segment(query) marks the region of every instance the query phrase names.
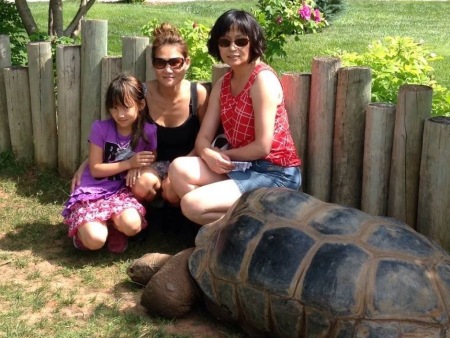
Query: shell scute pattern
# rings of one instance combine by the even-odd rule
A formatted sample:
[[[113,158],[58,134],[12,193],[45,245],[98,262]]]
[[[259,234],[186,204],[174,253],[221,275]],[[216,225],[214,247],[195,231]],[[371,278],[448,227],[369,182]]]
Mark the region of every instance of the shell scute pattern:
[[[329,243],[323,245],[315,255],[306,274],[303,284],[303,290],[300,301],[304,304],[308,304],[314,307],[319,307],[329,312],[334,313],[339,316],[350,316],[353,314],[361,312],[364,294],[358,293],[360,281],[365,278],[366,266],[369,256],[355,245],[335,243]]]
[[[411,318],[416,317],[417,320],[423,320],[437,323],[442,321],[442,316],[445,310],[444,304],[439,302],[438,289],[432,284],[427,272],[426,267],[414,263],[392,260],[383,260],[378,263],[378,267],[376,272],[373,296],[373,309],[369,310],[370,317],[385,318],[405,318],[405,316]]]
[[[373,232],[366,242],[371,245],[373,250],[381,250],[399,254],[403,254],[411,256],[424,258],[432,256],[436,251],[435,246],[427,239],[418,235],[417,233],[413,232],[411,228],[402,227],[397,224],[385,224],[381,223],[375,227]]]
[[[356,209],[346,207],[337,208],[328,210],[328,212],[323,214],[323,217],[319,217],[318,219],[311,222],[310,225],[319,232],[326,235],[355,235],[360,231],[362,222],[367,219],[367,215]]]
[[[371,216],[355,209],[322,202],[303,193],[281,188],[261,189],[245,194],[221,220],[203,227],[197,235],[195,252],[190,256],[189,267],[192,275],[203,291],[209,303],[214,304],[217,316],[237,320],[244,327],[251,327],[255,332],[268,334],[272,337],[401,337],[405,335],[413,337],[449,337],[450,279],[450,255],[427,238],[397,220]]]
[[[295,286],[295,278],[302,261],[315,242],[314,240],[303,232],[293,228],[284,227],[267,230],[262,236],[252,256],[248,269],[248,282],[250,286],[257,288],[263,288],[268,291],[280,295],[291,296],[293,292],[292,288]]]

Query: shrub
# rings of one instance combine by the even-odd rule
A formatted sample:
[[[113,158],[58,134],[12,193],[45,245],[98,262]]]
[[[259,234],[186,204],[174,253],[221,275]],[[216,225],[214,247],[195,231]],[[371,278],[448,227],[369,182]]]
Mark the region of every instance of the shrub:
[[[211,70],[215,60],[209,55],[206,43],[209,36],[209,28],[202,24],[196,23],[192,21],[186,21],[179,27],[178,27],[180,34],[186,42],[189,48],[189,54],[191,58],[191,62],[190,67],[186,75],[187,78],[193,81],[208,81],[211,76]],[[142,27],[141,31],[143,35],[148,36],[152,39],[152,34],[155,28],[162,24],[156,18]]]
[[[373,41],[368,47],[366,53],[360,54],[354,52],[338,51],[332,54],[341,58],[343,66],[366,66],[372,68],[372,101],[377,102],[389,102],[396,103],[399,89],[402,84],[414,84],[427,85],[433,87],[433,100],[432,115],[450,115],[450,91],[436,82],[433,75],[434,69],[429,63],[440,58],[425,48],[423,42],[417,42],[409,37],[387,37],[382,40]]]
[[[344,9],[344,5],[343,0],[316,0],[316,5],[319,10],[326,16],[328,20]]]
[[[124,3],[131,4],[136,4],[136,3],[140,4],[145,2],[147,0],[123,0]]]
[[[0,35],[9,35],[10,39],[11,59],[12,65],[21,66],[25,66],[27,63],[27,44],[29,41],[28,35],[24,29],[20,18],[14,3],[9,3],[4,0],[0,0]]]
[[[253,11],[254,16],[264,29],[267,45],[265,57],[270,62],[275,55],[282,56],[287,56],[284,49],[288,36],[292,35],[297,42],[302,34],[315,33],[328,25],[323,13],[317,8],[314,1],[310,0],[306,0],[302,1],[298,0],[258,0],[258,8]]]

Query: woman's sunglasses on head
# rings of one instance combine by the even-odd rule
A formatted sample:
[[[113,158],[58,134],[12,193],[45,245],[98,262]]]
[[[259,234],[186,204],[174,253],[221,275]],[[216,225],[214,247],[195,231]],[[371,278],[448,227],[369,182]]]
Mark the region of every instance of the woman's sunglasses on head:
[[[249,39],[247,38],[239,38],[235,40],[231,40],[226,38],[219,38],[218,41],[218,45],[225,48],[228,47],[233,43],[238,47],[244,47],[248,45],[249,41]]]
[[[164,69],[169,65],[171,69],[179,69],[184,65],[185,59],[181,57],[177,57],[175,58],[171,58],[167,60],[166,60],[162,58],[153,58],[152,63],[154,68],[157,69]]]

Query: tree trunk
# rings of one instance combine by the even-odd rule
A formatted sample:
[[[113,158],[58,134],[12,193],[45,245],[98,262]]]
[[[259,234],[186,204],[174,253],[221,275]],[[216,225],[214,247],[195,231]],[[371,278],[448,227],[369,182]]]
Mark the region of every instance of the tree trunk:
[[[50,0],[49,5],[49,24],[51,19],[52,20],[52,24],[51,26],[49,25],[48,34],[52,36],[54,35],[58,36],[62,36],[63,34],[63,4],[62,0]]]
[[[15,0],[15,4],[25,29],[28,35],[31,35],[38,32],[38,28],[29,8],[26,0]]]
[[[69,36],[73,37],[78,34],[78,32],[80,29],[80,23],[83,18],[95,2],[97,0],[88,0],[86,3],[86,0],[81,0],[80,6],[77,13],[76,14],[69,25],[68,26],[64,31],[62,36]]]

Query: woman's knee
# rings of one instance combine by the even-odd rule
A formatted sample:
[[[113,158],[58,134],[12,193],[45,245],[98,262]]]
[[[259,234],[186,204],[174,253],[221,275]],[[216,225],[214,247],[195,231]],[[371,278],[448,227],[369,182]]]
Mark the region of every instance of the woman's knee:
[[[189,175],[192,169],[193,163],[192,161],[194,157],[178,157],[173,160],[170,165],[168,171],[168,175],[171,180],[180,179],[181,179],[185,180]]]
[[[122,232],[128,236],[134,236],[142,230],[142,218],[140,214],[135,208],[129,208],[124,210],[119,214],[113,217],[113,220],[118,230]]]
[[[186,217],[192,221],[197,222],[199,218],[203,215],[203,209],[201,203],[197,199],[192,197],[192,194],[187,194],[181,199],[180,203],[180,207],[183,214]]]
[[[170,179],[167,177],[163,180],[162,185],[162,191],[161,189],[162,198],[167,202],[172,205],[179,205],[180,201],[179,197],[173,188]]]

